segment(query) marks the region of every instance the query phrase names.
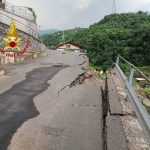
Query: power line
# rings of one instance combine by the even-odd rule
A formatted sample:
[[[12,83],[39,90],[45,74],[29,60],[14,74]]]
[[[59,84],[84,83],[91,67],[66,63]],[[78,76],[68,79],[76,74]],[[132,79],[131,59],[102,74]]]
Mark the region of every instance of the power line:
[[[112,10],[112,14],[115,14],[116,12],[116,2],[117,1],[113,0]]]

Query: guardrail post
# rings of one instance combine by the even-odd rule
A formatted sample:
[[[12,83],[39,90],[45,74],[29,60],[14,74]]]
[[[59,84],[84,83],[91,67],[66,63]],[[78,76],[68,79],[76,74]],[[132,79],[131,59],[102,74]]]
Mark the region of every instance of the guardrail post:
[[[119,64],[119,55],[117,58],[116,64]]]
[[[146,139],[149,145],[149,149],[150,147],[150,117],[148,113],[142,104],[141,101],[136,94],[134,88],[133,89],[132,85],[134,74],[135,71],[139,73],[143,77],[150,83],[150,79],[144,75],[144,73],[142,72],[132,64],[128,61],[122,57],[120,55],[119,58],[128,64],[131,68],[130,67],[130,72],[128,78],[128,80],[125,75],[117,63],[116,61],[115,68],[114,66],[116,72],[120,78],[123,82],[126,88],[127,94],[130,101],[135,111],[137,117],[144,132],[145,136]]]
[[[129,84],[132,86],[133,79],[135,70],[132,65],[129,75],[128,80],[129,80]]]

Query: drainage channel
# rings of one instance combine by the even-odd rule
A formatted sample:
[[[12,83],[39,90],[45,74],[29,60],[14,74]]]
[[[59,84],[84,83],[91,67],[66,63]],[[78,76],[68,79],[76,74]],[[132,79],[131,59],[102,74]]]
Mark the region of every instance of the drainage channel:
[[[53,66],[49,67],[43,67],[35,69],[27,74],[26,79],[15,85],[10,89],[4,93],[0,94],[0,150],[5,150],[10,142],[11,139],[13,135],[20,126],[26,121],[31,118],[35,117],[40,114],[39,113],[36,109],[33,102],[33,98],[41,93],[46,90],[49,86],[50,85],[46,82],[49,80],[62,69],[68,66],[64,66],[56,67]]]
[[[118,94],[116,90],[115,83],[112,77],[112,74],[108,73],[105,82],[105,86],[103,89],[101,86],[102,98],[102,105],[103,123],[102,133],[103,141],[103,150],[117,150],[115,149],[122,150],[128,150],[128,147],[124,131],[121,120],[121,117],[124,116],[123,110],[121,104],[119,100]]]
[[[103,122],[102,132],[103,146],[103,150],[107,150],[107,126],[106,119],[109,109],[108,93],[108,89],[107,78],[106,76],[105,83],[105,88],[104,90],[101,86],[102,98],[102,108]]]

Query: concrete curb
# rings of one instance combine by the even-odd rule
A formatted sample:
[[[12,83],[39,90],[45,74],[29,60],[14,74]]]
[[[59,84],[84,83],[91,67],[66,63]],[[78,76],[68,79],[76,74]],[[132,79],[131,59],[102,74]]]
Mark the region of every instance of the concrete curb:
[[[106,119],[107,129],[107,150],[129,150],[128,147],[125,135],[124,130],[122,126],[121,119],[119,115],[108,115]]]
[[[107,77],[108,82],[107,80],[108,86],[108,94],[109,100],[110,110],[110,114],[113,115],[124,115],[124,113],[120,102],[119,97],[116,90],[115,84],[114,82],[111,74],[108,74],[108,79]]]

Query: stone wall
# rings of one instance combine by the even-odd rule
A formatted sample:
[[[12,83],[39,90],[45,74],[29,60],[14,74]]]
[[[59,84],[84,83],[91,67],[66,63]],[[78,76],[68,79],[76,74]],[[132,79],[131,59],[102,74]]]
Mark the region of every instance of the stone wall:
[[[39,41],[34,38],[30,36],[29,36],[23,32],[22,32],[18,30],[17,30],[23,42],[23,43],[20,47],[22,50],[25,46],[25,42],[24,41],[28,38],[30,42],[30,46],[27,51],[27,52],[20,56],[14,57],[10,57],[6,56],[6,53],[4,54],[3,55],[0,50],[0,64],[5,64],[17,62],[23,61],[29,59],[35,58],[39,55],[40,55],[42,49],[42,45]],[[2,40],[6,35],[8,28],[9,27],[0,23],[0,49],[4,50],[4,45],[2,44]]]

